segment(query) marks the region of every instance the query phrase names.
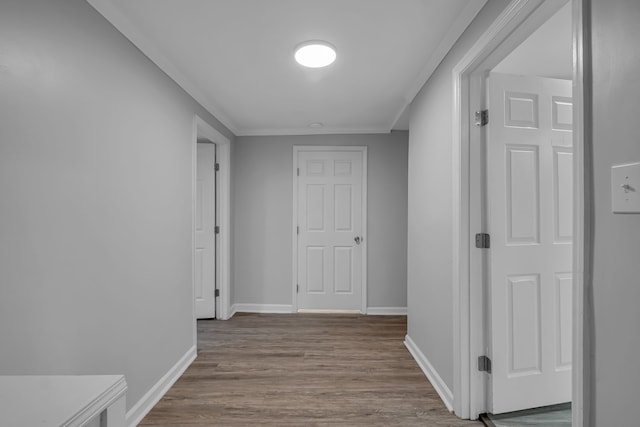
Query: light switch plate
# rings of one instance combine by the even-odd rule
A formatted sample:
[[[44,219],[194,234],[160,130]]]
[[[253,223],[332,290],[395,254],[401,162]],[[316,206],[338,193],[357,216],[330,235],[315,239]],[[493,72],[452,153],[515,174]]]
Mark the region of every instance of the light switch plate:
[[[635,163],[616,165],[612,166],[611,171],[612,213],[640,213],[640,162]]]

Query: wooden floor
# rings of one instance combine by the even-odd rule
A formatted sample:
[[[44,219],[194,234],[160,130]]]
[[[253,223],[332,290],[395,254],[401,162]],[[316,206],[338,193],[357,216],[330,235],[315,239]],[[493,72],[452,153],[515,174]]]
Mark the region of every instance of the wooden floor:
[[[142,426],[401,426],[482,426],[477,422],[463,421],[450,414],[402,343],[406,330],[406,316],[381,316],[294,314],[290,315],[237,314],[229,321],[198,321],[198,358],[143,421]]]

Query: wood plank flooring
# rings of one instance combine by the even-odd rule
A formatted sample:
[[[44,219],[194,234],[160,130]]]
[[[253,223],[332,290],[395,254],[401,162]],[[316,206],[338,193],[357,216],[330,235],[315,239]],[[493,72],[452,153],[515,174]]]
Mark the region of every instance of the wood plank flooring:
[[[435,426],[482,426],[481,423],[460,420],[448,411],[402,343],[406,330],[406,316],[382,316],[299,314],[284,315],[250,314],[237,314],[229,321],[198,321],[198,358],[142,422],[140,426],[354,426]]]

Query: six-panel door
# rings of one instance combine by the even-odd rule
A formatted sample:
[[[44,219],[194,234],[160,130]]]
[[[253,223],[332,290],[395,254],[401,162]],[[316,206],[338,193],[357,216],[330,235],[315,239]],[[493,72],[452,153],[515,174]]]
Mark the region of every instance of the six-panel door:
[[[298,151],[297,163],[299,172],[297,187],[298,191],[297,222],[299,227],[297,260],[298,266],[298,290],[297,304],[299,310],[309,309],[330,310],[362,310],[362,226],[363,198],[362,189],[363,151]]]
[[[489,77],[489,116],[487,147],[487,174],[488,220],[491,237],[489,278],[490,332],[492,367],[489,409],[495,414],[571,401],[572,236],[573,175],[571,81],[495,74]]]

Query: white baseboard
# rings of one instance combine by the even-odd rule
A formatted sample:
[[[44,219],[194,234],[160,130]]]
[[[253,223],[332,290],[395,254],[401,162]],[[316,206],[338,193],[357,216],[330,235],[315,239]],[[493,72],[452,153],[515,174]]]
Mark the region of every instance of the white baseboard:
[[[358,314],[362,314],[361,310],[357,310],[335,309],[299,309],[297,313],[306,314]]]
[[[239,312],[256,313],[293,313],[293,306],[284,304],[235,304],[232,308],[233,313]]]
[[[429,381],[432,385],[447,408],[451,412],[453,412],[453,393],[447,386],[434,368],[425,356],[416,345],[414,341],[407,335],[404,342],[407,348]]]
[[[227,320],[231,319],[237,312],[237,306],[238,305],[234,304],[230,307]]]
[[[367,315],[407,315],[407,307],[367,307]]]
[[[234,304],[231,306],[229,318],[238,312],[255,313],[293,313],[293,306],[285,304]],[[366,315],[407,315],[407,307],[368,307]],[[312,312],[335,313],[358,313],[358,310],[298,310],[301,312]]]
[[[178,361],[134,406],[126,413],[126,424],[131,427],[137,426],[142,420],[180,377],[196,358],[197,354],[196,346],[194,344]]]

